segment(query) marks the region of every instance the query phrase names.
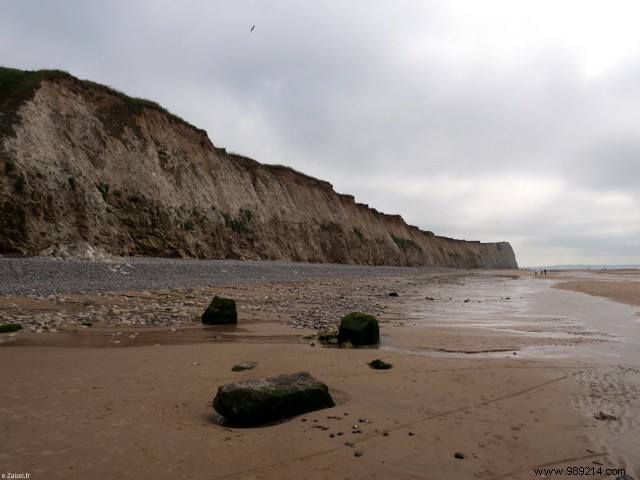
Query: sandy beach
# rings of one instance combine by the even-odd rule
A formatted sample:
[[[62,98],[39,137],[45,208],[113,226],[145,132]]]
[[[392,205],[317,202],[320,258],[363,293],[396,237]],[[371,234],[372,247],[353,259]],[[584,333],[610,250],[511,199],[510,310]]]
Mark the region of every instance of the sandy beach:
[[[0,400],[0,471],[46,479],[114,478],[265,479],[462,479],[517,479],[542,478],[541,468],[574,469],[573,478],[640,478],[640,466],[634,445],[639,443],[640,386],[638,272],[552,272],[541,278],[528,271],[404,273],[387,276],[365,274],[345,278],[180,287],[166,289],[0,297],[0,317],[5,321],[34,320],[33,330],[1,335],[0,357],[4,370]],[[328,385],[337,406],[259,428],[229,428],[210,406],[219,385],[243,379],[305,370]],[[309,345],[315,326],[333,323],[350,310],[368,311],[380,319],[382,341],[379,348],[345,349]],[[237,299],[240,321],[237,327],[204,327],[196,320],[215,293]],[[372,370],[366,363],[378,357],[394,365],[389,371]],[[250,359],[259,365],[253,370],[232,372],[233,365]],[[595,420],[597,410],[612,414],[617,420]]]

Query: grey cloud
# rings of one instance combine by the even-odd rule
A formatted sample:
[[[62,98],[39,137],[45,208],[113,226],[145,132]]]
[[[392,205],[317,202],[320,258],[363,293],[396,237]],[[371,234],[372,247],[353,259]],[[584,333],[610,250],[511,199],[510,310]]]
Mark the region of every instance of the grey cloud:
[[[566,173],[580,182],[599,191],[628,191],[634,193],[640,201],[640,138],[636,137],[610,138],[605,139],[600,143],[589,147],[571,163],[571,171]]]

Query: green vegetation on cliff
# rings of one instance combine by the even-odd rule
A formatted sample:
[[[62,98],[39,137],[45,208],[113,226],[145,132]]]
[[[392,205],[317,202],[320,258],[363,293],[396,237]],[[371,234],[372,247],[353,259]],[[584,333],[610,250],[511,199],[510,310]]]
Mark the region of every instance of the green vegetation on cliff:
[[[132,115],[139,114],[146,108],[158,111],[178,122],[199,130],[181,118],[169,112],[157,103],[146,99],[131,97],[115,89],[92,81],[77,79],[67,72],[60,70],[43,70],[31,71],[0,67],[0,136],[13,135],[13,126],[17,120],[16,115],[21,105],[31,99],[43,81],[49,81],[66,80],[90,90],[107,93],[116,96],[122,102],[113,106],[105,117],[109,119],[111,130],[121,131],[124,125],[130,126]]]

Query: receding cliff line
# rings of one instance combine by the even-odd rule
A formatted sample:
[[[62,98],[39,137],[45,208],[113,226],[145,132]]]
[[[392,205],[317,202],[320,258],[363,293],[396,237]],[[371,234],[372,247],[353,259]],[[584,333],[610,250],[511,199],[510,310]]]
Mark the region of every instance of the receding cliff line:
[[[117,255],[174,256],[208,258],[272,259],[381,265],[444,266],[458,268],[517,268],[514,252],[508,243],[480,243],[441,237],[406,224],[400,216],[384,214],[355,201],[354,197],[336,193],[330,184],[283,166],[265,165],[214,146],[205,132],[170,114],[153,102],[138,100],[92,82],[81,81],[63,72],[26,72],[0,68],[0,207],[3,213],[0,225],[0,252],[33,255],[54,245],[86,243]]]

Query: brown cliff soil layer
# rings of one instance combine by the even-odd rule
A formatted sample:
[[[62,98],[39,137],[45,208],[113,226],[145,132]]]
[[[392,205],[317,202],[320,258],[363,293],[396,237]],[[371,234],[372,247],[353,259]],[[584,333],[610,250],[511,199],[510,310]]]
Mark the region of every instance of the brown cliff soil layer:
[[[384,214],[356,202],[352,196],[337,194],[330,184],[282,166],[269,166],[214,146],[205,132],[170,114],[153,102],[133,98],[91,82],[81,81],[63,72],[25,72],[2,68],[0,72],[0,205],[0,253],[35,254],[52,252],[61,245],[87,244],[110,254],[210,258],[271,259],[380,265],[440,266],[458,268],[517,268],[515,256],[509,243],[484,243],[443,238],[406,224],[400,216]]]

